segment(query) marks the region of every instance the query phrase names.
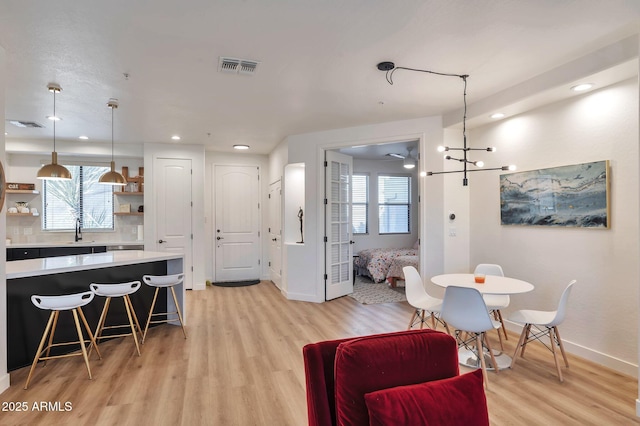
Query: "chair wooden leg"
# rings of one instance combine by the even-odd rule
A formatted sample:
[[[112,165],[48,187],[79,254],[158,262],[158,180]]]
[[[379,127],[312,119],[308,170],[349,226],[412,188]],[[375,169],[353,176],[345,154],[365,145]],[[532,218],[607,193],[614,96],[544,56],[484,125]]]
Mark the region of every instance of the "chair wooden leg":
[[[488,389],[488,376],[486,368],[486,363],[484,358],[483,347],[481,338],[479,334],[477,334],[476,339],[477,355],[480,361],[484,380],[485,389],[489,390]]]
[[[498,336],[501,349],[501,351],[505,352],[504,351],[504,347],[503,343],[502,334],[500,330],[500,328],[496,329]],[[488,338],[487,339],[488,341]]]
[[[554,337],[554,333],[553,328],[548,328],[547,331],[550,338],[551,347],[551,351],[552,351],[558,375],[560,382],[563,382],[563,378],[556,351],[556,345]]]
[[[108,311],[110,305],[111,297],[106,297],[104,305],[94,334],[94,339],[97,343],[101,338]],[[89,357],[94,345],[92,344],[89,348]]]
[[[159,287],[156,287],[150,310],[148,316],[144,331],[142,340],[142,344],[145,344],[144,343],[148,329],[152,316],[154,309],[157,297],[159,291]]]
[[[37,350],[32,364],[25,384],[24,389],[27,390],[33,373],[39,359],[49,332],[51,328],[55,315],[58,311],[52,311],[44,331],[39,345]]]
[[[91,372],[87,353],[82,332],[81,329],[78,317],[77,309],[75,307],[72,311],[77,332],[79,338],[80,346],[84,360],[86,365],[90,380],[93,378]]]
[[[437,323],[435,317],[435,315],[432,311],[430,314],[431,319],[432,329],[435,330],[437,329]]]
[[[497,319],[501,324],[502,331],[506,340],[508,340],[507,330],[506,329],[501,312],[501,310],[496,310],[495,312],[497,315],[498,319]],[[500,330],[498,330],[498,333],[500,333]]]
[[[420,329],[422,329],[424,328],[425,316],[425,312],[423,309],[421,312],[421,320]]]
[[[561,338],[558,332],[557,326],[554,326],[554,330],[556,339],[557,339],[558,345],[560,348],[565,364],[566,368],[569,368],[568,358],[567,358],[563,345]]]
[[[59,317],[59,311],[53,311],[54,315],[53,322],[50,333],[48,342],[47,344],[45,358],[47,358],[49,357],[51,348],[53,344],[53,342],[55,331],[57,326],[57,322]],[[45,359],[43,365],[44,366],[46,366],[47,362],[47,360]]]
[[[141,328],[138,320],[137,315],[134,309],[133,310],[133,305],[131,301],[130,297],[128,294],[124,296],[127,300],[131,309],[132,315],[138,331],[141,335],[142,338],[142,328]]]
[[[184,336],[185,340],[187,337],[182,316],[178,302],[175,292],[174,287],[170,287],[170,288],[176,308],[178,316],[182,329]]]
[[[527,333],[527,325],[525,325],[520,335],[519,340],[515,348],[511,363],[510,368],[513,368],[516,362],[516,360],[518,356],[518,351],[523,343],[524,340]]]
[[[138,356],[140,356],[141,355],[138,341],[137,336],[137,331],[136,331],[134,322],[132,317],[132,313],[133,307],[129,305],[130,301],[128,299],[126,294],[123,298],[123,300],[127,314],[130,326],[135,343],[136,348]],[[135,317],[135,313],[134,311],[134,315]]]
[[[92,333],[85,316],[80,306],[77,309],[80,317],[81,318],[89,337],[90,341],[90,343],[89,348],[94,347],[95,347],[97,355],[98,355],[99,359],[102,359],[97,343],[97,341]],[[84,347],[84,341],[83,343],[82,341],[83,345]]]
[[[526,332],[524,341],[523,342],[521,347],[521,351],[520,356],[523,357],[525,352],[526,346],[528,344],[530,331],[532,324],[526,324],[525,328]]]
[[[417,316],[418,314],[418,310],[415,310],[413,313],[408,326],[407,330],[411,330],[412,326],[414,322],[414,320]]]
[[[482,333],[482,337],[484,340],[486,344],[493,364],[494,370],[497,374],[499,371],[497,361],[493,353],[488,337],[486,333]]]

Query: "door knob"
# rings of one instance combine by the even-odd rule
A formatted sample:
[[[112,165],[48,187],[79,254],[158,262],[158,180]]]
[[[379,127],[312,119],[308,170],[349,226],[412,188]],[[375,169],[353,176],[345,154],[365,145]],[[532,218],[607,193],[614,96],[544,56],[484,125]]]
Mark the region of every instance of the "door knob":
[[[166,241],[161,239],[157,241],[159,242],[157,243],[161,243],[160,244],[167,242]]]
[[[350,240],[349,243],[351,244],[355,244],[355,241]]]
[[[224,237],[219,237],[219,236],[215,238],[218,240],[224,239],[222,238]]]
[[[272,241],[275,241],[273,242],[277,241],[277,238],[273,238]]]

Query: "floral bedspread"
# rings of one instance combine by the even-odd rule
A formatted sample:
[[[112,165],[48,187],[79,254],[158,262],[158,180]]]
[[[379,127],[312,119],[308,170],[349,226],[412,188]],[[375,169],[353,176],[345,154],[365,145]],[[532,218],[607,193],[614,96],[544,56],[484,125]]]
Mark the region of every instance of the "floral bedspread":
[[[403,267],[408,266],[412,266],[419,270],[418,255],[414,256],[399,256],[393,259],[386,276],[388,278],[398,278],[404,280],[404,276]]]
[[[366,269],[370,277],[376,282],[382,282],[386,279],[393,260],[399,256],[418,256],[418,250],[411,248],[378,248],[374,249],[366,249],[359,252],[358,255],[354,262],[357,267]]]

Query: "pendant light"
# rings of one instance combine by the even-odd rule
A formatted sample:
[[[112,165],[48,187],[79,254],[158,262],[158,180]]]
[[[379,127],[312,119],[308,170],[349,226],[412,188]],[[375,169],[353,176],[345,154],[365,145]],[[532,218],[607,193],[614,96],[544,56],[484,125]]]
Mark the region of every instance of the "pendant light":
[[[37,176],[38,179],[54,180],[67,180],[71,179],[71,174],[69,170],[63,166],[57,163],[57,154],[55,145],[56,139],[55,133],[57,117],[56,116],[55,103],[56,93],[62,90],[58,84],[54,83],[49,83],[48,90],[53,93],[53,118],[52,116],[53,124],[53,150],[51,163],[45,165],[38,171]]]
[[[112,129],[111,154],[110,171],[102,175],[99,180],[99,184],[114,185],[123,186],[127,184],[127,182],[123,175],[115,171],[114,152],[114,136],[113,138],[114,130],[113,132],[114,124],[114,111],[118,106],[118,102],[114,99],[110,99],[107,104],[110,109],[111,107],[112,117]]]

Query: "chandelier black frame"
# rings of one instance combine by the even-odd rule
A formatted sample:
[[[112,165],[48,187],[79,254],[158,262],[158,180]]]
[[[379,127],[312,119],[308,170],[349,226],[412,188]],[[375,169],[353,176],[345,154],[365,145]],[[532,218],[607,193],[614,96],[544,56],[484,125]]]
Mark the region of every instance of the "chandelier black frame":
[[[515,170],[515,166],[505,166],[490,168],[481,168],[485,164],[481,161],[472,161],[468,159],[468,151],[481,151],[496,152],[496,147],[478,148],[472,148],[467,146],[466,128],[467,104],[467,84],[468,74],[463,74],[445,73],[427,70],[405,67],[396,67],[393,62],[386,61],[377,64],[378,70],[386,72],[386,79],[389,84],[393,86],[393,73],[397,70],[402,70],[413,71],[449,77],[456,77],[462,79],[463,83],[463,98],[464,108],[462,124],[463,128],[463,148],[458,148],[445,146],[438,149],[440,152],[457,151],[462,151],[462,158],[457,158],[447,155],[444,158],[448,160],[454,160],[463,163],[463,170],[457,170],[434,172],[430,171],[426,173],[429,176],[440,174],[457,173],[463,173],[463,186],[468,186],[467,172],[500,170]],[[468,168],[469,163],[470,164],[480,168],[474,169]]]

